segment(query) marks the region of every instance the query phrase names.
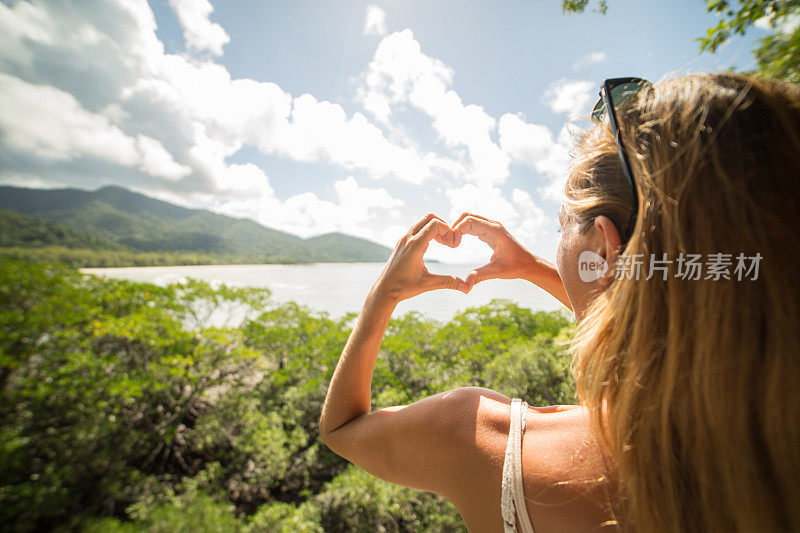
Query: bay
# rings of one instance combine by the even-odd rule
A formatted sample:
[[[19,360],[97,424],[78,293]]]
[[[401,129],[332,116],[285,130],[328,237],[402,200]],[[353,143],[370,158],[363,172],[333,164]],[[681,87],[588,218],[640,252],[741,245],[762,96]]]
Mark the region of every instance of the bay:
[[[300,265],[228,265],[104,268],[86,268],[82,272],[106,277],[164,285],[190,278],[202,280],[210,283],[249,287],[266,287],[270,289],[274,300],[281,302],[291,301],[336,316],[360,310],[366,296],[384,266],[380,263],[321,263]],[[484,305],[497,298],[510,300],[521,306],[536,310],[567,310],[560,302],[533,284],[520,280],[489,280],[476,285],[468,295],[452,290],[438,290],[423,294],[400,303],[392,316],[396,317],[411,311],[417,311],[430,318],[445,321],[467,308]],[[426,263],[430,272],[438,274],[451,274],[463,277],[478,265],[458,265],[443,263]]]

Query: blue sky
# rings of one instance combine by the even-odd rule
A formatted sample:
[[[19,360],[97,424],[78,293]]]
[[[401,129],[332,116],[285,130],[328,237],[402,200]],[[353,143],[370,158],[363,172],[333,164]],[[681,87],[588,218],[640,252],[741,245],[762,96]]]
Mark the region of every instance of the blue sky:
[[[501,221],[525,244],[548,259],[553,259],[560,188],[568,167],[569,129],[583,126],[603,78],[630,75],[656,80],[690,72],[752,67],[751,51],[762,29],[734,39],[715,55],[699,53],[696,39],[717,21],[699,0],[665,2],[610,0],[608,14],[564,15],[559,0],[484,2],[407,0],[314,2],[305,0],[291,2],[180,0],[109,0],[63,1],[0,2],[0,181],[25,186],[94,188],[113,183],[183,205],[210,209],[306,236],[338,230],[392,245],[401,232],[429,210],[450,221],[466,208]],[[434,245],[432,256],[447,260],[472,261],[489,255],[479,243],[470,240],[456,253]]]

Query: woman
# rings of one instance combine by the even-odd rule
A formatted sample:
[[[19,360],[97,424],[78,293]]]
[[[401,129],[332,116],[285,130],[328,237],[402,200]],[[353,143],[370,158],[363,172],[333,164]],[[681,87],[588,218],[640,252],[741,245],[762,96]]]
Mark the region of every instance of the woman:
[[[498,223],[465,213],[452,227],[430,214],[404,235],[371,291],[332,378],[320,423],[320,436],[331,449],[376,476],[395,483],[440,494],[454,503],[471,531],[531,531],[584,531],[612,525],[643,531],[751,531],[800,530],[800,341],[795,330],[800,321],[800,252],[795,239],[800,226],[800,87],[733,74],[698,74],[642,86],[624,106],[606,102],[616,115],[585,133],[576,148],[559,216],[562,227],[556,268],[524,250]],[[474,284],[489,278],[523,278],[545,289],[573,310],[579,323],[573,346],[575,375],[581,406],[530,408],[499,393],[481,388],[462,388],[432,396],[411,405],[370,411],[370,380],[385,327],[397,302],[438,287],[469,291]],[[465,279],[427,274],[421,258],[431,239],[456,247],[464,234],[477,235],[495,250],[490,264]],[[596,253],[608,267],[604,275],[592,280],[580,275],[582,252]]]

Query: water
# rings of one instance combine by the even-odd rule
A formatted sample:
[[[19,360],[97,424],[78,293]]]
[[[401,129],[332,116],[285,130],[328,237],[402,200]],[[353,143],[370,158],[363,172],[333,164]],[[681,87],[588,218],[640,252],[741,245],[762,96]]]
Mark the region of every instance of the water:
[[[381,263],[326,263],[305,265],[230,265],[104,268],[82,269],[83,272],[109,277],[164,285],[187,278],[193,278],[213,283],[223,283],[231,286],[268,287],[276,301],[293,301],[319,311],[324,311],[336,316],[359,311],[367,294],[383,267]],[[534,310],[549,310],[565,309],[563,305],[543,290],[528,282],[520,280],[489,280],[476,285],[468,295],[452,290],[439,290],[426,293],[400,303],[394,313],[395,318],[410,311],[417,311],[433,319],[448,320],[465,308],[483,305],[496,298],[507,299]],[[476,266],[431,263],[426,265],[432,273],[457,275],[462,278]]]

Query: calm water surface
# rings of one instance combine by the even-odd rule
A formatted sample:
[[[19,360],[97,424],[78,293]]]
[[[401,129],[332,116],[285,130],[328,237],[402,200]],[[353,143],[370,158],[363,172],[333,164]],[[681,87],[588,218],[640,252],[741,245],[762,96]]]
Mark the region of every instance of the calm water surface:
[[[224,265],[156,267],[104,268],[82,269],[83,272],[109,277],[164,285],[188,278],[193,278],[213,283],[223,283],[231,286],[268,287],[277,301],[293,301],[336,316],[359,311],[368,292],[383,267],[382,263],[326,263],[306,265]],[[436,290],[400,303],[394,313],[395,317],[410,311],[418,311],[431,318],[447,320],[466,308],[485,304],[496,298],[507,299],[534,310],[548,310],[567,309],[554,298],[540,288],[522,280],[490,280],[477,285],[468,295],[453,290]],[[439,274],[452,274],[463,277],[477,265],[456,265],[441,263],[426,264],[431,272]]]

